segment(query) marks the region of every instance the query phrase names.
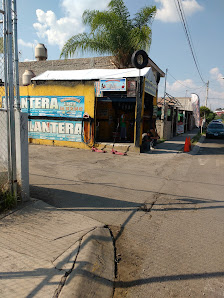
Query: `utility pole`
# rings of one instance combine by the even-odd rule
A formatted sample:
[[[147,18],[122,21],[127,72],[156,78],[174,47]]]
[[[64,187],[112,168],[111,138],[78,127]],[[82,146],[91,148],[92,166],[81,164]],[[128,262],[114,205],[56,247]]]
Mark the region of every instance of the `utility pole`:
[[[166,89],[167,75],[168,69],[166,69],[165,82],[164,91],[164,95],[162,108],[161,119],[161,130],[160,132],[161,136],[159,137],[164,138],[164,128],[165,122],[164,124],[165,120],[165,105]]]
[[[209,86],[209,80],[206,85],[207,85],[206,92],[205,106],[207,107],[208,96]]]

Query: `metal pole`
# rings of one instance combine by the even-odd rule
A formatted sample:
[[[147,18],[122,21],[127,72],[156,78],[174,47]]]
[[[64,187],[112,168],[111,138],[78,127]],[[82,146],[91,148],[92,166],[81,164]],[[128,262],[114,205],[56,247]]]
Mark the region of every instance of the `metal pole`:
[[[3,18],[3,27],[4,25],[3,31],[4,51],[4,74],[5,98],[5,107],[7,114],[7,134],[8,154],[8,181],[11,181],[12,179],[12,175],[11,168],[12,170],[11,161],[11,151],[10,142],[11,144],[10,137],[10,127],[9,110],[9,106],[8,89],[8,85],[7,66],[7,37],[6,39],[7,33],[7,23],[6,25],[7,17],[7,11],[6,7],[5,0],[3,0],[3,7],[4,13]]]
[[[13,62],[12,47],[13,43],[12,38],[12,12],[11,14],[12,6],[12,2],[11,0],[7,0],[6,4],[7,8],[7,42],[8,64],[8,83],[9,105],[9,110],[10,116],[9,114],[10,122],[10,133],[11,159],[12,173],[11,182],[12,192],[16,197],[17,195],[17,189],[16,168],[16,155],[15,134],[15,125],[14,104],[14,97],[13,66]]]
[[[164,138],[164,130],[165,114],[165,103],[166,91],[167,75],[168,69],[166,69],[165,81],[164,92],[164,98],[162,107],[161,120],[161,131],[160,133],[162,138]]]
[[[141,135],[140,137],[141,121],[142,106],[141,95],[141,73],[139,68],[139,75],[137,87],[136,106],[136,114],[135,131],[135,146],[138,147],[140,146],[140,141]]]
[[[20,104],[19,85],[19,78],[18,59],[18,46],[17,27],[17,11],[16,0],[13,0],[13,10],[14,14],[13,21],[13,37],[14,55],[14,63],[15,81],[15,97],[16,95],[15,107],[19,112],[20,110]]]
[[[205,106],[207,107],[208,94],[209,88],[209,80],[206,85],[207,85],[206,92]]]
[[[164,95],[163,110],[163,121],[165,118],[165,104],[166,90],[167,76],[168,69],[166,69],[165,82],[164,91]]]

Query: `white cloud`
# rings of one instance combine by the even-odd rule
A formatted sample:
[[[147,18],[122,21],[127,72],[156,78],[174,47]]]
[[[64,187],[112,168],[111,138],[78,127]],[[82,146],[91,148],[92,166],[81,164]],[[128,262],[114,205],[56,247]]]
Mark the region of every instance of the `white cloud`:
[[[164,22],[179,22],[180,20],[174,0],[155,0],[156,2],[160,4],[157,9],[156,19],[161,21]],[[186,16],[190,16],[196,12],[203,10],[203,7],[199,5],[197,1],[195,0],[183,0],[182,2],[184,10]]]
[[[18,45],[31,48],[35,45],[34,44],[30,42],[25,42],[24,40],[20,39],[18,39]]]
[[[220,71],[218,67],[214,67],[216,68],[212,68],[210,71],[211,76],[212,80],[217,80],[217,81],[220,85],[220,86],[224,87],[224,80],[223,78],[224,76]]]
[[[175,82],[171,84],[168,81],[167,84],[167,92],[174,96],[182,96],[180,97],[188,96],[192,93],[190,92],[195,92],[194,90],[198,89],[201,86],[196,85],[191,79],[187,79],[185,80],[181,80],[175,81]]]
[[[76,18],[81,20],[82,16],[83,13],[86,9],[91,10],[95,9],[100,10],[106,9],[107,6],[110,1],[108,0],[96,0],[98,1],[92,0],[75,0],[77,1],[71,0],[62,0],[61,5],[63,8],[65,12],[65,14]]]
[[[67,17],[61,18],[57,20],[55,13],[52,11],[47,11],[46,14],[43,10],[39,9],[36,12],[38,23],[34,23],[33,25],[37,32],[37,34],[40,39],[44,39],[46,38],[49,44],[52,45],[59,45],[60,49],[64,45],[65,41],[73,34],[81,33],[83,29],[80,23],[75,19]]]
[[[84,32],[84,26],[82,22],[82,16],[83,12],[87,9],[105,9],[110,0],[99,0],[98,1],[92,0],[75,0],[62,0],[60,5],[62,8],[64,13],[64,17],[57,19],[57,18],[54,12],[50,10],[46,12],[38,8],[36,12],[38,22],[34,23],[33,26],[36,29],[38,37],[41,39],[47,39],[47,42],[51,45],[58,45],[60,49],[61,49],[67,40],[72,36]]]
[[[222,79],[224,76],[220,71],[218,67],[215,67],[210,70],[210,74],[211,76],[209,82],[210,82],[209,89],[208,100],[209,98],[209,103],[216,108],[224,108],[224,79]]]

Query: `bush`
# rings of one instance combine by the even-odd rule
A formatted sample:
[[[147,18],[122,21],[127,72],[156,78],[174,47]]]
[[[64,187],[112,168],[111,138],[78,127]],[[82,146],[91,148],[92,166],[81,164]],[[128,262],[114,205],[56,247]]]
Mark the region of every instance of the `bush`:
[[[13,195],[12,195],[10,191],[6,190],[7,191],[1,190],[0,191],[0,212],[12,209],[14,207],[17,205],[17,198]]]
[[[200,109],[200,115],[203,119],[205,116],[206,122],[207,123],[208,123],[212,121],[214,118],[215,120],[216,114],[208,108],[204,106],[201,106]]]

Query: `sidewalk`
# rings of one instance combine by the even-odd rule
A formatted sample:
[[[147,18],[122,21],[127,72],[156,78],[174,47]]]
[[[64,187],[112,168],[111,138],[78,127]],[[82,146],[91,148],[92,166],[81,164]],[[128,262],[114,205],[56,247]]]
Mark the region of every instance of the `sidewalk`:
[[[114,270],[114,249],[110,231],[99,222],[79,214],[64,210],[55,208],[41,201],[33,200],[23,208],[14,212],[0,220],[0,256],[1,260],[0,271],[0,297],[20,298],[21,297],[79,297],[112,297],[113,292]]]
[[[186,137],[190,137],[192,139],[199,131],[198,127],[186,133],[176,136],[173,138],[162,143],[157,144],[154,150],[152,150],[151,154],[155,154],[172,153],[179,153],[183,150],[185,143],[185,141]],[[195,154],[198,148],[198,146],[194,146],[193,150],[190,152]],[[201,138],[200,142],[202,140]]]

